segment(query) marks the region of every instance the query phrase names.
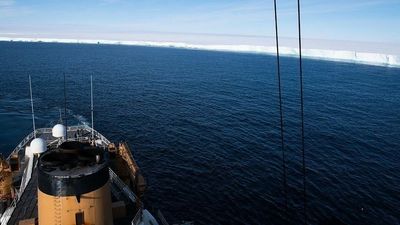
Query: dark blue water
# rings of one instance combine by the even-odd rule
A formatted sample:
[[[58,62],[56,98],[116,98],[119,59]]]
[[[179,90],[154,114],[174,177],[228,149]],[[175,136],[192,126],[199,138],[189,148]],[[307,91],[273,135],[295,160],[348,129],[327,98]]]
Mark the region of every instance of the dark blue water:
[[[283,203],[281,154],[279,142],[279,117],[275,68],[275,60],[272,56],[172,49],[120,46],[0,42],[0,151],[7,155],[31,129],[28,74],[32,75],[35,106],[38,126],[50,126],[56,122],[63,103],[63,71],[67,78],[68,104],[70,119],[84,121],[90,118],[89,76],[94,75],[95,109],[95,128],[112,140],[127,140],[132,146],[150,186],[146,196],[146,208],[161,209],[169,221],[194,220],[198,224],[302,224],[302,181],[301,166],[298,65],[295,58],[282,58],[285,138],[287,152],[289,209],[285,210]],[[307,175],[308,216],[311,224],[324,224],[341,221],[348,224],[400,224],[400,69],[314,60],[304,60],[305,127]]]

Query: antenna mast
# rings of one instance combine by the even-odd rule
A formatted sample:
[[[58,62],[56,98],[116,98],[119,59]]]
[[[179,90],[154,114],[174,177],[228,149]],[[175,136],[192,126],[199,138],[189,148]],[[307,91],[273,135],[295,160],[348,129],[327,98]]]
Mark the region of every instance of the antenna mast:
[[[31,104],[31,108],[32,118],[33,128],[34,138],[36,138],[36,131],[35,122],[34,109],[33,102],[32,87],[31,77],[29,74],[29,80],[30,92]]]
[[[63,123],[62,112],[61,107],[59,110],[59,114],[60,118],[59,119],[59,123],[63,124],[61,123]]]
[[[91,124],[92,128],[91,132],[92,140],[94,140],[94,114],[93,99],[93,76],[91,75],[90,79],[91,77]]]
[[[64,120],[65,124],[64,124],[66,129],[65,134],[65,138],[67,142],[68,139],[68,135],[67,118],[67,105],[66,88],[66,78],[65,73],[63,73],[64,77]]]

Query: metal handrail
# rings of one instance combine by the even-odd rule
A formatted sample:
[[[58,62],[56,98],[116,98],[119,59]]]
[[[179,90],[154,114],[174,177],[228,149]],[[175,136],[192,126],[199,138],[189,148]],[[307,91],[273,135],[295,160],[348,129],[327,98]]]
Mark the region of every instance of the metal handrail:
[[[118,186],[118,187],[125,195],[127,197],[134,203],[136,202],[136,196],[128,186],[119,178],[111,168],[109,168],[109,172],[111,181]],[[142,219],[143,210],[143,206],[140,206],[133,219],[131,222],[131,225],[137,225]]]
[[[19,199],[17,194],[16,197],[12,202],[8,208],[6,210],[1,216],[0,221],[0,225],[4,225],[7,224],[7,223],[11,216],[15,208],[18,201]]]
[[[7,209],[1,216],[0,221],[0,225],[7,224],[8,220],[10,219],[13,212],[19,200],[24,192],[26,185],[24,185],[26,182],[27,171],[29,170],[28,167],[30,166],[26,166],[24,170],[23,176],[21,181],[21,185],[22,185],[19,190],[16,190],[15,198],[13,200],[10,205]],[[35,164],[32,164],[32,171],[37,165],[38,161],[37,160]],[[30,181],[30,177],[28,181],[27,180],[28,184]]]
[[[33,140],[34,135],[34,132],[32,132],[23,139],[11,153],[8,157],[7,160],[9,160],[12,154],[18,153],[32,138]]]
[[[142,206],[140,207],[139,208],[131,222],[131,225],[138,225],[142,219],[143,212],[143,208]]]
[[[169,225],[169,224],[162,213],[161,210],[157,210],[157,217],[158,217],[162,224],[163,225]]]
[[[128,186],[119,178],[111,168],[109,168],[109,172],[111,181],[118,186],[118,188],[122,190],[126,197],[128,197],[134,204],[136,201],[136,196]]]
[[[37,129],[26,136],[17,146],[11,153],[8,157],[7,160],[9,160],[10,156],[13,154],[17,153],[21,150],[22,150],[24,146],[33,139],[35,135],[33,134],[41,134],[50,133],[52,132],[52,128],[37,128]],[[71,126],[67,128],[67,131],[75,131],[79,129],[84,129],[89,132],[92,132],[92,128],[87,125],[78,125],[76,126]],[[103,143],[107,145],[111,143],[111,142],[100,133],[97,131],[93,129],[93,132],[96,137],[102,141],[103,141]]]

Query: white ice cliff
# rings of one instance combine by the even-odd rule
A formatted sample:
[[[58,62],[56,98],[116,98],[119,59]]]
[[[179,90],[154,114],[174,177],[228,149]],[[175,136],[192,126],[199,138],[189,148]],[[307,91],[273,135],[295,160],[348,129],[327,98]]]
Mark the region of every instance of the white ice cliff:
[[[142,41],[122,41],[100,40],[92,40],[62,39],[40,38],[14,38],[0,37],[0,41],[38,42],[61,43],[74,43],[97,44],[133,45],[136,46],[165,47],[200,50],[220,51],[235,52],[250,53],[267,54],[275,54],[277,49],[273,46],[264,46],[242,45],[221,45],[199,44],[191,44],[176,42],[164,42]],[[388,54],[342,50],[313,49],[307,48],[302,51],[304,57],[324,60],[339,61],[385,66],[400,67],[400,55],[392,54]],[[298,48],[288,47],[280,47],[280,54],[285,56],[298,57]]]

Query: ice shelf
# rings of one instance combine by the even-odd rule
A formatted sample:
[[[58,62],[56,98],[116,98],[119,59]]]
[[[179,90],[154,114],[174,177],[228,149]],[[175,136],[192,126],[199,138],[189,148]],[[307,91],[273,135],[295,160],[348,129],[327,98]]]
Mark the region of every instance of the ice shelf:
[[[75,39],[63,39],[41,38],[14,38],[0,37],[0,41],[32,42],[63,43],[99,44],[122,45],[144,46],[153,47],[162,47],[177,48],[199,50],[219,51],[248,53],[267,54],[276,55],[276,50],[275,46],[247,45],[223,45],[201,44],[191,44],[179,42],[165,42],[143,41],[124,41],[102,40],[95,40],[85,39],[81,40]],[[364,52],[345,50],[313,49],[305,48],[307,49],[303,49],[302,53],[305,58],[313,58],[322,60],[339,61],[374,65],[394,67],[400,67],[400,55],[368,52]],[[280,54],[283,56],[298,57],[299,48],[287,47],[280,47]]]

